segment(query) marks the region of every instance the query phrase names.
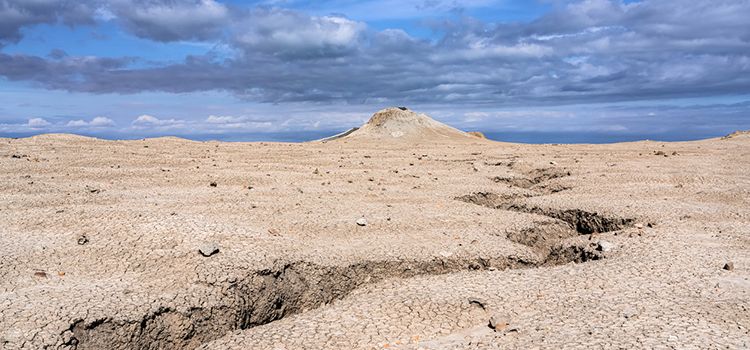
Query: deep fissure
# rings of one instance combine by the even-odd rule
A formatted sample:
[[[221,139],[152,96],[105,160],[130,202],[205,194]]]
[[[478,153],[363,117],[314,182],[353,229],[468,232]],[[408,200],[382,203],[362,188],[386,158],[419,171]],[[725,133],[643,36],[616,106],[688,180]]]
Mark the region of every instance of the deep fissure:
[[[191,349],[240,329],[245,329],[269,323],[285,317],[319,307],[344,297],[357,288],[389,278],[407,278],[422,275],[435,275],[468,270],[524,268],[594,260],[599,258],[597,253],[584,247],[556,246],[548,249],[539,260],[528,260],[518,257],[459,257],[450,259],[438,257],[425,261],[369,261],[346,266],[323,266],[302,261],[283,264],[275,267],[253,272],[233,284],[215,286],[221,303],[206,308],[200,307],[175,308],[161,307],[138,319],[127,320],[110,318],[94,320],[76,320],[61,334],[70,348],[81,349],[96,349],[100,348],[117,349]]]

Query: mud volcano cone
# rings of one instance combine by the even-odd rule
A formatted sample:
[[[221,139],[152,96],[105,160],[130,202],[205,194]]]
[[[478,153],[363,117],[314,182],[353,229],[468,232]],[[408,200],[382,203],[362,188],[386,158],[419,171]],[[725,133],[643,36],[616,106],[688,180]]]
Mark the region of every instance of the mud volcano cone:
[[[426,115],[412,111],[405,107],[394,107],[381,110],[375,113],[368,122],[358,129],[349,131],[341,135],[336,139],[356,140],[360,139],[365,140],[400,140],[415,141],[448,140],[477,140],[467,133],[437,121]]]

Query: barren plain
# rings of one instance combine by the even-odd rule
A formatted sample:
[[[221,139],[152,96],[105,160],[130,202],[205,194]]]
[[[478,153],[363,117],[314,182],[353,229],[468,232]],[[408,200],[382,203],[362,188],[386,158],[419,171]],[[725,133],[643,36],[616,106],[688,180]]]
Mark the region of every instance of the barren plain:
[[[612,348],[743,349],[750,345],[750,135],[739,133],[726,138],[672,143],[649,141],[601,145],[532,145],[495,142],[468,135],[407,111],[392,109],[347,136],[321,143],[243,143],[197,142],[174,138],[110,141],[70,135],[44,135],[21,139],[0,139],[0,349],[381,349]]]

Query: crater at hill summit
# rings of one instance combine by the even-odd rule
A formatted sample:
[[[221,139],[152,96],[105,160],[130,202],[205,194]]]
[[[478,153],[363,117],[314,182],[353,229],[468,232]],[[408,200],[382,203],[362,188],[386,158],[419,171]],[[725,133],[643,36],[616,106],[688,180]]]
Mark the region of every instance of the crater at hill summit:
[[[476,140],[477,138],[467,133],[437,121],[433,119],[425,114],[412,111],[405,107],[394,107],[381,110],[375,113],[368,122],[361,127],[351,129],[342,133],[323,140],[328,141],[336,139],[373,139],[382,140],[386,139],[401,140],[444,140],[449,139]]]

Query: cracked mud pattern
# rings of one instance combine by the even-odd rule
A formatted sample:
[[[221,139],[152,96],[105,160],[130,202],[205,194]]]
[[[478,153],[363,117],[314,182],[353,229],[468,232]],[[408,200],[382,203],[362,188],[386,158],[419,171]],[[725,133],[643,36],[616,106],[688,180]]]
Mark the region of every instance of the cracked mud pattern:
[[[750,137],[683,143],[644,142],[610,145],[535,146],[476,141],[411,144],[337,141],[321,144],[191,142],[172,138],[111,142],[64,135],[49,135],[25,139],[0,139],[0,348],[121,349],[302,349],[687,348],[746,348],[750,346],[750,175]],[[662,151],[676,156],[656,157],[654,151]],[[735,269],[721,269],[730,260]]]

